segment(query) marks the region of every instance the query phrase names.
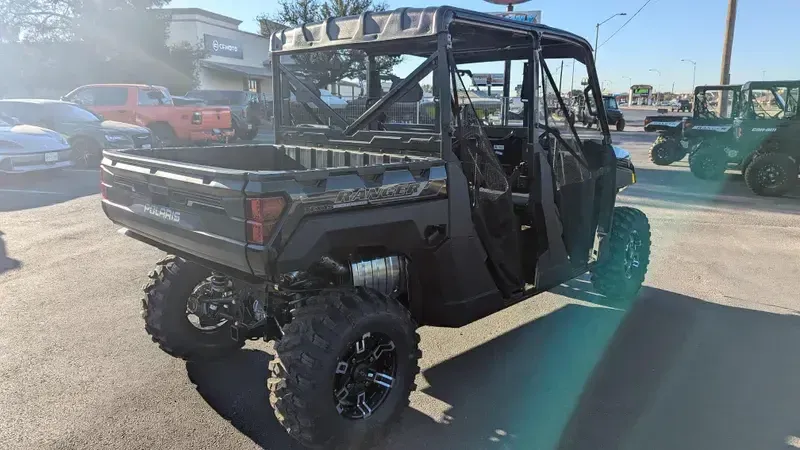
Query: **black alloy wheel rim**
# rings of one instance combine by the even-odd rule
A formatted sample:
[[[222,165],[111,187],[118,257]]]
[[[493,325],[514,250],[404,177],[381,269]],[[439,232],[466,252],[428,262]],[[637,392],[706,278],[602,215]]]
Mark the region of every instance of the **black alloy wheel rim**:
[[[204,281],[197,286],[187,299],[186,310],[186,318],[189,323],[199,331],[207,333],[216,331],[229,321],[217,314],[220,312],[227,309],[224,305],[219,305],[205,300],[212,297],[212,292],[207,281]]]
[[[670,154],[669,149],[665,147],[667,146],[661,145],[657,148],[657,155],[660,160],[664,161],[669,159],[670,158]]]
[[[716,160],[709,156],[704,156],[700,162],[701,167],[703,172],[707,177],[711,177],[715,175],[719,172],[718,168],[718,164]]]
[[[396,347],[393,341],[386,334],[367,332],[350,344],[338,360],[334,375],[333,401],[337,411],[342,417],[352,420],[366,419],[372,415],[387,399],[395,382],[398,361]]]
[[[783,168],[776,164],[770,164],[766,165],[759,170],[758,177],[758,181],[760,185],[766,188],[774,188],[780,186],[784,181],[786,174]]]
[[[638,231],[635,230],[630,233],[629,239],[626,245],[624,259],[625,275],[627,279],[632,279],[635,271],[639,269],[640,265],[640,248],[642,244],[641,239],[638,234]]]

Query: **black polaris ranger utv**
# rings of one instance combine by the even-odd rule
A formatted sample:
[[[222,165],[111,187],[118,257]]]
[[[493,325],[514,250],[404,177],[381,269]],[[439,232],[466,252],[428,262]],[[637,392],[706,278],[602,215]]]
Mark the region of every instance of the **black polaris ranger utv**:
[[[754,81],[745,83],[737,97],[738,108],[731,123],[729,132],[721,134],[715,139],[704,139],[690,155],[690,167],[695,175],[704,179],[720,179],[728,168],[740,169],[749,188],[756,194],[768,196],[780,196],[791,190],[797,183],[800,154],[800,120],[797,116],[800,80],[789,81]]]
[[[693,113],[690,117],[686,115],[658,115],[645,117],[644,130],[649,132],[656,131],[658,135],[650,150],[650,160],[657,165],[668,165],[681,160],[703,139],[713,139],[731,132],[733,118],[736,114],[738,109],[738,96],[742,85],[705,85],[695,87]],[[728,99],[729,103],[728,108],[723,115],[719,105],[722,99]]]
[[[389,11],[338,18],[279,32],[271,37],[276,145],[105,152],[102,167],[102,207],[109,218],[126,229],[128,235],[171,254],[157,264],[144,291],[144,328],[166,353],[184,359],[220,357],[240,348],[247,339],[277,340],[268,385],[276,416],[287,432],[309,448],[358,448],[377,439],[407,405],[419,367],[419,325],[461,327],[590,271],[595,290],[615,300],[635,297],[645,277],[650,253],[650,229],[646,216],[638,209],[614,206],[618,190],[634,182],[634,168],[628,158],[617,158],[602,109],[595,138],[580,136],[566,120],[566,107],[547,60],[570,58],[585,64],[590,76],[587,94],[603,107],[590,45],[582,37],[546,26],[515,22],[491,15],[447,7]],[[479,120],[461,76],[464,64],[516,60],[523,64],[524,119],[521,126],[487,126]],[[297,63],[307,56],[329,60],[344,52],[364,52],[369,101],[358,118],[346,121],[303,81],[312,73],[299,64],[283,65],[289,55]],[[432,80],[434,124],[389,123],[383,111],[424,79]],[[377,59],[401,54],[419,65],[381,97]],[[292,102],[301,102],[306,114],[293,115]],[[549,96],[556,97],[555,110],[540,100]]]

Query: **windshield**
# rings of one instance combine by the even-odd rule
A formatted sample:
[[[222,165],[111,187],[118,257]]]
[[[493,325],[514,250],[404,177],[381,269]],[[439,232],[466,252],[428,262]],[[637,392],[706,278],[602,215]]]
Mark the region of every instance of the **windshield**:
[[[215,91],[209,90],[207,91],[201,90],[188,91],[185,97],[201,99],[205,101],[208,105],[219,106],[241,105],[247,102],[247,93],[243,91]]]
[[[53,118],[58,122],[100,122],[100,119],[93,113],[87,110],[74,105],[66,104],[54,104],[50,106],[49,111]]]
[[[616,99],[612,97],[605,97],[603,100],[606,110],[617,109],[619,109],[618,106]]]

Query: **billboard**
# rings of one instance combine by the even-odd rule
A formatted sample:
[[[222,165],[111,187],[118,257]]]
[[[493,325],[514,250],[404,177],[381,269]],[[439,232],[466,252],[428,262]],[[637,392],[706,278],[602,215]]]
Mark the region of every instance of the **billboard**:
[[[632,94],[635,95],[649,95],[652,91],[652,86],[648,85],[633,85],[630,89]]]
[[[500,16],[506,19],[511,20],[527,23],[534,24],[541,24],[541,11],[539,10],[537,11],[516,11],[504,12],[492,13],[493,15]]]
[[[502,86],[504,81],[504,74],[500,73],[491,74],[485,73],[483,74],[472,74],[472,81],[475,86]]]

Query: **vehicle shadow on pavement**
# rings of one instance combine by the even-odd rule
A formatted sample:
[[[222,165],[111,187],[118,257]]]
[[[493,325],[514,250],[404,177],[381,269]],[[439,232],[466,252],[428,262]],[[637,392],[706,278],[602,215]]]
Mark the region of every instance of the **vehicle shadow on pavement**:
[[[716,181],[702,180],[695,177],[688,170],[637,168],[636,171],[638,183],[621,192],[622,197],[634,197],[658,202],[655,206],[672,209],[685,209],[689,207],[720,207],[728,209],[742,209],[769,212],[781,212],[795,214],[800,200],[800,185],[783,197],[765,197],[754,194],[747,187],[742,176],[732,170],[727,172],[723,179]]]
[[[797,406],[800,402],[800,354],[796,351],[800,336],[800,318],[718,305],[676,293],[645,287],[634,305],[617,309],[570,304],[543,318],[527,324],[422,372],[429,385],[422,392],[451,406],[441,424],[414,410],[406,414],[400,429],[393,433],[389,448],[527,449],[594,450],[612,449],[647,450],[769,449],[786,448],[787,438],[797,430]],[[583,300],[594,298],[579,280],[556,292]]]
[[[15,259],[8,257],[7,254],[5,242],[3,238],[4,234],[1,230],[0,232],[0,274],[4,273],[4,272],[18,269],[22,266],[21,262]]]
[[[209,405],[222,417],[227,420],[239,431],[250,438],[254,443],[266,450],[302,450],[303,448],[291,438],[277,421],[268,400],[269,393],[266,387],[266,381],[268,377],[268,363],[273,357],[267,353],[259,350],[245,349],[223,360],[208,362],[186,362],[186,368],[190,381],[195,384],[198,392]]]
[[[42,207],[65,202],[99,193],[99,171],[78,171],[67,170],[55,173],[39,172],[0,176],[0,212],[10,212]]]

